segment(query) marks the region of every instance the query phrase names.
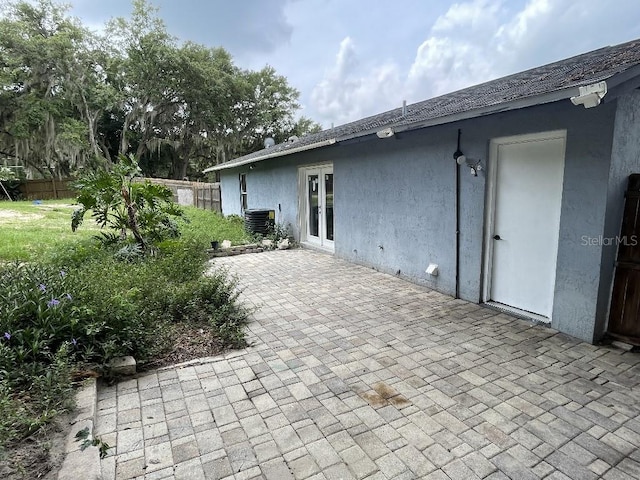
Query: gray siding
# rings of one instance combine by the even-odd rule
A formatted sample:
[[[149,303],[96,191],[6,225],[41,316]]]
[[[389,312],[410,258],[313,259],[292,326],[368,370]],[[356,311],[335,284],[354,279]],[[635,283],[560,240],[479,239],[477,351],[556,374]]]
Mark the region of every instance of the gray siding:
[[[335,254],[348,260],[400,275],[448,294],[455,294],[455,165],[452,155],[456,147],[457,128],[462,128],[462,151],[470,158],[481,159],[486,169],[474,178],[468,168],[461,168],[460,297],[477,303],[481,298],[486,179],[490,138],[565,129],[567,133],[564,184],[553,320],[555,328],[587,341],[593,340],[602,266],[602,250],[598,247],[584,247],[580,244],[582,236],[597,236],[603,234],[609,177],[615,103],[588,110],[565,101],[396,135],[388,139],[371,138],[338,143],[334,146],[261,162],[248,172],[248,199],[250,208],[274,208],[279,222],[292,224],[297,229],[298,190],[297,166],[333,162],[335,185]],[[238,170],[221,171],[224,214],[239,212]],[[441,275],[434,278],[424,273],[428,263],[438,263]]]
[[[455,169],[450,146],[437,136],[410,133],[397,137],[345,147],[354,152],[348,161],[336,161],[334,165],[335,181],[336,255],[355,262],[373,266],[391,273],[397,273],[446,293],[455,292],[455,208],[453,192]],[[428,263],[438,263],[441,274],[433,279],[424,273]]]

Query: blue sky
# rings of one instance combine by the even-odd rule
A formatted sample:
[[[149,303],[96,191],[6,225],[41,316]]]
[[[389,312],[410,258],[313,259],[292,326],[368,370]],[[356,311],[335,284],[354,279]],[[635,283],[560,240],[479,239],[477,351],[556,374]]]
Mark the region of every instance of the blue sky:
[[[232,53],[238,67],[257,69],[270,64],[301,92],[302,114],[328,127],[398,107],[406,100],[410,103],[605,46],[640,38],[640,2],[636,0],[580,0],[474,0],[457,2],[440,0],[153,0],[170,33],[182,40],[190,40],[210,46],[222,46]],[[71,0],[72,12],[87,25],[98,29],[111,17],[128,15],[131,9],[129,0]]]

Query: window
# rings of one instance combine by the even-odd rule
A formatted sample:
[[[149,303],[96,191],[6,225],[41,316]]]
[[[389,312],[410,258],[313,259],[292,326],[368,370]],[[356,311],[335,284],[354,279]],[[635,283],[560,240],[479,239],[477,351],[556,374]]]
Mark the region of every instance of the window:
[[[240,203],[241,207],[241,211],[244,212],[247,208],[248,203],[247,202],[247,195],[246,178],[247,174],[242,172],[239,176]]]

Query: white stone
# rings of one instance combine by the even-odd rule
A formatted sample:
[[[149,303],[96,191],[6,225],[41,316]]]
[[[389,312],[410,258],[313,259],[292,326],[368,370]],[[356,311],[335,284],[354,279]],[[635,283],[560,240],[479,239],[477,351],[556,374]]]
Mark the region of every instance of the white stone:
[[[281,250],[288,249],[290,246],[289,240],[290,239],[286,238],[278,242],[277,247]]]
[[[261,243],[262,243],[262,245],[266,247],[270,247],[273,246],[273,241],[270,239],[263,239]]]
[[[109,365],[111,372],[118,375],[132,375],[136,373],[136,363],[135,359],[131,356],[124,356],[122,357],[116,357],[112,359]]]
[[[229,248],[233,245],[232,244],[230,240],[223,240],[221,244],[221,247],[224,248]]]

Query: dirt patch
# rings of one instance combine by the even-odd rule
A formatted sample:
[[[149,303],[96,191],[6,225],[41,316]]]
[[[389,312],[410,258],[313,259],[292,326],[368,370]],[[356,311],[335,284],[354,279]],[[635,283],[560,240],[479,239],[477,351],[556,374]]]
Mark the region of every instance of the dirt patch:
[[[60,468],[65,457],[66,438],[72,426],[73,412],[58,416],[52,424],[48,425],[40,431],[16,445],[9,447],[0,460],[0,477],[4,480],[29,480],[33,479],[50,480],[56,480]]]
[[[3,221],[22,221],[27,222],[41,219],[45,217],[45,214],[35,213],[29,213],[17,211],[9,209],[0,209],[0,224]],[[52,205],[34,205],[38,210],[47,211],[59,211],[66,212],[75,209],[75,206],[70,204],[54,204]]]
[[[29,221],[38,220],[44,218],[44,215],[38,214],[33,214],[20,212],[12,210],[5,210],[3,208],[0,212],[0,223],[4,220],[8,220],[15,221],[15,220],[22,221]]]
[[[38,209],[52,211],[57,211],[74,209],[78,207],[78,205],[66,204],[42,204],[40,205],[35,205]]]
[[[208,325],[198,325],[183,323],[177,324],[172,334],[173,340],[173,348],[157,359],[139,365],[138,371],[146,371],[172,365],[199,358],[214,356],[222,353],[225,349],[213,330]]]

